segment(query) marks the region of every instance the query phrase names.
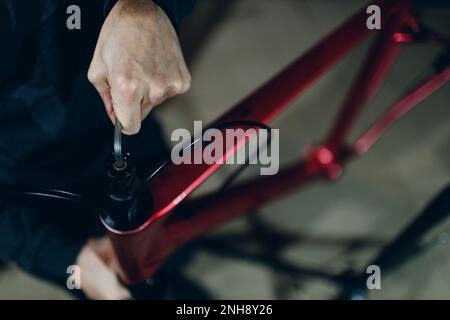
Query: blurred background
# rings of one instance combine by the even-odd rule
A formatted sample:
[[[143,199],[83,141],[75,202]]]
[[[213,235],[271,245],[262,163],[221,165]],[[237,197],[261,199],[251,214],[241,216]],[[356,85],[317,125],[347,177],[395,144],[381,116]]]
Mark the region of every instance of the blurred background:
[[[247,299],[327,299],[335,297],[341,287],[326,275],[342,273],[349,269],[363,271],[374,256],[415,218],[431,199],[450,182],[450,85],[447,84],[415,109],[389,131],[367,155],[350,163],[340,180],[329,184],[321,183],[314,184],[227,225],[195,242],[187,250],[189,259],[179,266],[181,271],[170,279],[171,296],[186,298]],[[168,140],[173,129],[182,127],[192,130],[194,120],[204,120],[205,126],[321,39],[367,2],[360,0],[255,0],[221,1],[199,0],[196,9],[182,27],[181,40],[193,79],[192,90],[186,95],[169,101],[153,112],[163,125]],[[289,109],[272,123],[272,127],[280,129],[280,162],[285,164],[298,159],[308,145],[318,143],[324,138],[371,41],[371,37],[291,105]],[[370,299],[450,299],[450,244],[444,236],[438,243],[390,273],[382,274],[382,289],[369,292]],[[424,44],[404,47],[397,63],[379,95],[363,112],[352,134],[355,138],[385,109],[429,73],[438,49]],[[22,298],[29,299],[73,299],[66,292],[27,275],[11,264],[0,269],[0,299]],[[421,12],[424,23],[437,30],[450,34],[450,3],[446,1],[423,1]],[[214,189],[234,168],[224,168],[199,189],[198,193]],[[257,168],[249,168],[241,178],[257,174]]]

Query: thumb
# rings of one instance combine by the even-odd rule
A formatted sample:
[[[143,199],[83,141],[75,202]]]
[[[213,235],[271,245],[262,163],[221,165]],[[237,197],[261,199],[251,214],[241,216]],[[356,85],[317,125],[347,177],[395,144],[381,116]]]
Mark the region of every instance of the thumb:
[[[91,279],[91,287],[93,290],[95,299],[118,300],[130,299],[131,295],[129,291],[121,284],[117,276],[117,274],[102,261],[99,258],[97,261],[96,272],[92,276],[97,279]]]
[[[115,272],[105,264],[99,256],[90,248],[87,246],[81,250],[77,263],[81,269],[81,288],[90,299],[101,299],[114,300],[127,299],[131,298],[131,294],[119,281]]]
[[[129,135],[135,134],[139,132],[141,125],[141,102],[143,99],[143,94],[138,85],[136,85],[131,81],[120,80],[113,83],[111,90],[111,94],[114,112],[115,115],[121,124],[123,133]]]

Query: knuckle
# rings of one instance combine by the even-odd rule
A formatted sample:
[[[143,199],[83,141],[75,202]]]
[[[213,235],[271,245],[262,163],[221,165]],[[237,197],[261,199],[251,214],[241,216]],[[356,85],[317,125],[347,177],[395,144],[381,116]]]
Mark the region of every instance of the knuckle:
[[[159,104],[165,99],[166,95],[167,94],[163,91],[155,91],[150,94],[150,100],[151,104],[155,105]]]
[[[189,81],[190,82],[186,82],[184,85],[181,93],[183,94],[189,91],[191,87],[191,82]]]
[[[171,92],[173,96],[173,94],[177,94],[181,92],[183,88],[183,82],[182,78],[180,78],[175,81],[172,82],[170,88],[170,92]]]
[[[191,74],[188,72],[186,72],[185,77],[185,81],[190,84],[192,80]]]
[[[139,87],[138,82],[127,77],[122,75],[117,77],[116,82],[117,87],[117,91],[121,98],[127,101],[133,100],[137,98],[138,90]]]
[[[93,67],[89,68],[87,75],[87,77],[90,83],[95,84],[99,82],[101,78],[101,73],[95,68],[91,68]]]
[[[165,77],[157,77],[153,82],[151,86],[154,92],[159,93],[157,94],[161,93],[163,94],[167,89],[169,85],[169,82],[167,78]]]
[[[192,79],[190,74],[188,72],[185,77],[185,79],[180,93],[183,94],[190,90],[191,86]]]
[[[174,96],[180,93],[181,89],[182,89],[182,85],[181,81],[175,81],[177,82],[172,82],[166,89],[164,92],[164,96],[165,98],[169,98]]]
[[[166,77],[159,77],[155,79],[154,78],[150,85],[150,91],[149,98],[151,103],[156,105],[160,103],[166,98],[168,91],[170,87],[169,82]]]

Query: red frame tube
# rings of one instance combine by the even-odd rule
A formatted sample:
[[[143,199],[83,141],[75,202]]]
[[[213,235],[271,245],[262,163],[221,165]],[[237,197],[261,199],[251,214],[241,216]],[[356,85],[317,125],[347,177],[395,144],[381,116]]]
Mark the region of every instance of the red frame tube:
[[[114,230],[105,225],[111,238],[128,283],[139,283],[152,276],[170,254],[185,242],[210,230],[215,227],[298,188],[306,183],[319,178],[336,178],[340,174],[342,165],[354,154],[346,151],[354,149],[344,146],[344,139],[348,133],[363,105],[371,99],[380,87],[394,60],[400,44],[392,39],[393,33],[400,32],[409,18],[409,0],[382,0],[373,2],[381,7],[383,28],[365,63],[365,65],[350,92],[349,96],[325,145],[311,150],[306,159],[281,170],[277,175],[257,178],[231,188],[224,193],[208,195],[197,199],[185,201],[191,212],[190,219],[177,219],[174,210],[185,198],[219,168],[220,164],[206,165],[185,164],[168,166],[149,184],[149,191],[154,201],[154,211],[150,219],[138,229],[125,232]],[[366,27],[367,15],[364,8],[279,74],[216,121],[211,127],[237,120],[250,120],[266,124],[278,114],[294,99],[366,37],[370,32]],[[358,150],[370,147],[381,134],[403,113],[407,111],[448,80],[448,69],[403,100],[369,130],[356,144]],[[228,150],[224,157],[232,155],[246,141],[239,141],[232,150]]]
[[[407,114],[414,107],[440,88],[450,80],[450,66],[449,66],[434,75],[424,83],[419,86],[410,93],[395,104],[362,135],[355,143],[353,147],[354,154],[361,155],[367,152],[386,131],[397,121]]]
[[[326,145],[332,152],[335,152],[343,146],[344,140],[348,134],[354,123],[356,118],[364,106],[371,101],[379,90],[397,57],[401,44],[391,38],[393,33],[398,30],[402,30],[405,25],[405,19],[401,15],[405,15],[405,12],[401,12],[396,19],[391,19],[372,47],[360,72],[346,100],[343,105],[333,128],[329,135]]]

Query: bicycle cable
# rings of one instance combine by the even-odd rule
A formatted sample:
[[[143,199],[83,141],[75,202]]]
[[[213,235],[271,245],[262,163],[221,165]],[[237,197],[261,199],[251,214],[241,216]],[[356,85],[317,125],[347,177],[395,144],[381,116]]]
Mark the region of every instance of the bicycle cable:
[[[21,195],[34,197],[54,199],[72,202],[77,205],[87,208],[99,213],[104,213],[103,209],[89,201],[82,195],[71,192],[65,190],[40,188],[33,189],[21,188],[3,185],[4,186],[0,186],[0,190],[4,190],[8,194]],[[256,127],[267,130],[268,134],[265,146],[266,148],[271,145],[271,128],[267,125],[256,121],[248,120],[238,120],[236,121],[232,121],[221,124],[214,128],[208,128],[211,129],[225,129],[237,126],[243,126]],[[248,167],[250,154],[246,159],[245,164],[229,176],[219,188],[217,192],[222,192]],[[158,175],[159,175],[164,168],[172,162],[170,157],[160,165],[146,177],[137,192],[140,193],[148,183]],[[202,137],[198,138],[182,149],[182,150],[186,150],[201,141],[206,130],[202,132]],[[115,149],[116,155],[119,151],[121,155],[122,150]],[[259,143],[256,151],[259,156]],[[115,134],[117,134],[117,129],[115,129]]]

